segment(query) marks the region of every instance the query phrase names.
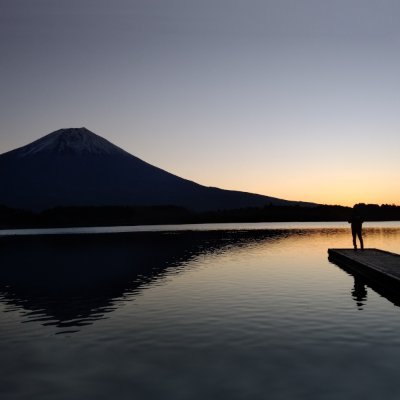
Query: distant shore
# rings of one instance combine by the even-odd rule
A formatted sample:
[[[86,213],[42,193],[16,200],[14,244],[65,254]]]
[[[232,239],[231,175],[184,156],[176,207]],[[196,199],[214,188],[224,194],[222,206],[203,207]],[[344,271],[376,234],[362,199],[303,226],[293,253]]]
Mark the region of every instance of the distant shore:
[[[38,212],[23,210],[0,206],[0,229],[56,228],[81,227],[141,226],[146,225],[170,225],[193,224],[222,223],[251,223],[274,222],[333,222],[348,221],[352,211],[351,207],[324,205],[312,207],[292,206],[275,206],[269,205],[259,208],[247,208],[228,210],[220,210],[205,212],[196,212],[177,206],[170,206],[136,207],[115,207],[60,207]],[[400,207],[395,205],[362,204],[361,209],[365,221],[400,221]]]

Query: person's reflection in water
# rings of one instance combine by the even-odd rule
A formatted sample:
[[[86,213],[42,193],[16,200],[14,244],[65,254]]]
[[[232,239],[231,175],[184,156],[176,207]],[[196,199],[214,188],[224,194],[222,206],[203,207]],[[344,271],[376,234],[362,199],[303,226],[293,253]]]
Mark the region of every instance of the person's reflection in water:
[[[351,229],[352,233],[354,250],[357,250],[357,244],[356,240],[357,236],[359,238],[361,250],[364,250],[364,246],[362,234],[362,225],[364,221],[361,216],[356,205],[355,207],[354,205],[352,215],[348,222],[351,224]]]
[[[357,307],[359,310],[363,310],[363,306],[365,305],[367,298],[367,290],[364,282],[363,279],[355,275],[354,276],[354,286],[351,293],[354,300],[356,301]]]

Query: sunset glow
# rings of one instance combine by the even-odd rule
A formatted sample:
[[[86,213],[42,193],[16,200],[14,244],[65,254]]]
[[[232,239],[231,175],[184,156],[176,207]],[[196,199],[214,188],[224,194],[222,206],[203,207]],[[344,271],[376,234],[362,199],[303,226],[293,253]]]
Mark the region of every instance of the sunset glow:
[[[398,50],[400,3],[388,1],[270,1],[213,0],[197,2],[156,0],[128,2],[120,0],[115,2],[97,1],[95,9],[92,2],[22,2],[6,1],[3,6],[0,41],[2,56],[2,95],[0,111],[0,154],[21,146],[57,129],[84,126],[147,162],[180,176],[204,185],[258,193],[286,199],[331,204],[351,205],[357,202],[400,204],[400,160],[399,156],[400,54]]]

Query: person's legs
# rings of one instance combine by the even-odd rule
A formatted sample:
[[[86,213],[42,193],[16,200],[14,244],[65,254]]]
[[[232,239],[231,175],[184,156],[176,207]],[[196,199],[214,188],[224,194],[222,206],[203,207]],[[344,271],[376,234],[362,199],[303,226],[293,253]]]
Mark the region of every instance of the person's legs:
[[[356,251],[357,248],[356,238],[357,232],[355,230],[352,230],[353,246]]]
[[[361,229],[357,231],[357,235],[359,239],[360,243],[360,246],[363,251],[364,247],[363,239],[362,235],[362,231]]]

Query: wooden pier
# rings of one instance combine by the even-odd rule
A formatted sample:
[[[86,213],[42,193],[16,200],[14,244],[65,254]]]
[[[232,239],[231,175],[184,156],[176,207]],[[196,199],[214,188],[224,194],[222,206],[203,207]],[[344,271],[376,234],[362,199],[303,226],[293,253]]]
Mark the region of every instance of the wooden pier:
[[[381,283],[399,286],[400,289],[400,255],[377,249],[372,248],[363,250],[343,249],[328,249],[329,259],[332,262],[340,266],[343,266],[368,278]]]

